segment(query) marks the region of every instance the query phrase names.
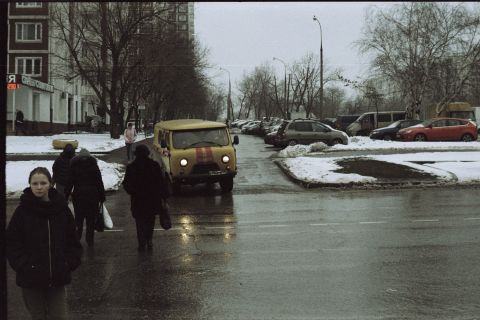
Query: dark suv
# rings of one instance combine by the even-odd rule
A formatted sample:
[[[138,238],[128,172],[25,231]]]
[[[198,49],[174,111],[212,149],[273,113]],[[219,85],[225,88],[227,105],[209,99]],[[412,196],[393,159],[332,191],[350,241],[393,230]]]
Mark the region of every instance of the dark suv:
[[[343,132],[335,129],[317,120],[309,119],[295,119],[288,123],[283,123],[285,124],[279,128],[278,135],[277,146],[285,147],[288,145],[292,146],[298,144],[310,144],[316,142],[323,142],[328,145],[343,144],[348,144],[348,136]]]

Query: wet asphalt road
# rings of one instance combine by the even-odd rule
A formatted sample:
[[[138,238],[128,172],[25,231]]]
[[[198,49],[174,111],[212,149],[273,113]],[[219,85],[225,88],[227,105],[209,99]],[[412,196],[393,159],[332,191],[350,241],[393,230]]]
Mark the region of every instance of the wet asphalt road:
[[[129,211],[129,197],[121,190],[109,195],[106,200],[114,222],[114,230],[96,234],[94,249],[85,249],[82,266],[74,274],[73,282],[68,288],[68,302],[72,320],[110,319],[478,319],[480,308],[480,217],[478,189],[427,189],[367,191],[347,191],[304,189],[289,180],[269,158],[273,151],[265,146],[260,138],[241,135],[237,150],[239,171],[232,194],[224,196],[217,186],[201,185],[183,190],[183,194],[170,200],[174,228],[168,231],[157,230],[154,235],[154,248],[152,252],[138,253],[136,249],[135,227]],[[9,319],[28,319],[19,290],[14,284],[13,274],[9,268]],[[120,161],[124,155],[121,149],[110,157]],[[17,202],[11,200],[6,207],[9,214]]]

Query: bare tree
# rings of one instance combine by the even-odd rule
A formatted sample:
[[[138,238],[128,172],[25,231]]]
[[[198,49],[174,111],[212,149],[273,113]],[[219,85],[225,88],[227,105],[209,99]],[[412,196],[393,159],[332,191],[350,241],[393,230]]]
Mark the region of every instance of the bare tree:
[[[139,2],[73,2],[71,3],[57,3],[51,9],[51,20],[56,29],[55,38],[63,42],[66,48],[66,55],[63,51],[57,56],[70,65],[69,78],[81,77],[92,89],[98,98],[100,107],[110,115],[111,121],[111,138],[119,138],[122,129],[127,92],[138,79],[135,76],[142,59],[137,59],[135,53],[138,48],[135,43],[139,28],[147,21],[151,19],[162,19],[162,14],[165,10],[155,3]]]
[[[439,70],[447,65],[452,69],[456,70],[455,77],[450,78],[448,72],[443,72],[442,81],[449,81],[444,86],[442,97],[435,96],[439,105],[438,112],[462,90],[471,74],[472,66],[479,63],[479,21],[478,14],[473,13],[462,3],[455,4],[435,2],[410,2],[397,5],[387,11],[375,10],[367,14],[365,28],[363,32],[363,39],[357,42],[363,53],[374,53],[373,70],[385,76],[390,80],[397,83],[407,98],[407,110],[410,117],[419,113],[423,101],[429,98],[434,80],[438,81],[440,75]]]

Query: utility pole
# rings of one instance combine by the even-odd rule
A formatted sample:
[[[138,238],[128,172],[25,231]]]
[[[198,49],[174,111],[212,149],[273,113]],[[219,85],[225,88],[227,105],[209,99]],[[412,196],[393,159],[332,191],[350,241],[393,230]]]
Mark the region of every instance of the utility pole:
[[[313,20],[317,22],[319,26],[320,30],[320,106],[319,117],[322,118],[323,106],[323,48],[322,37],[323,39],[322,32],[322,28],[320,22],[316,17],[317,16],[313,16]]]

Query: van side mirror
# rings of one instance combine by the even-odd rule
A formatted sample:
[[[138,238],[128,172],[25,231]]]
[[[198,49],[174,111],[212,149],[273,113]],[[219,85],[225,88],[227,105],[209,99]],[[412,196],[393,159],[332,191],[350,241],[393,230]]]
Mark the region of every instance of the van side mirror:
[[[162,139],[160,144],[161,148],[167,148],[167,145],[164,139]]]
[[[234,145],[238,145],[239,143],[239,138],[236,134],[233,138],[233,143]]]

